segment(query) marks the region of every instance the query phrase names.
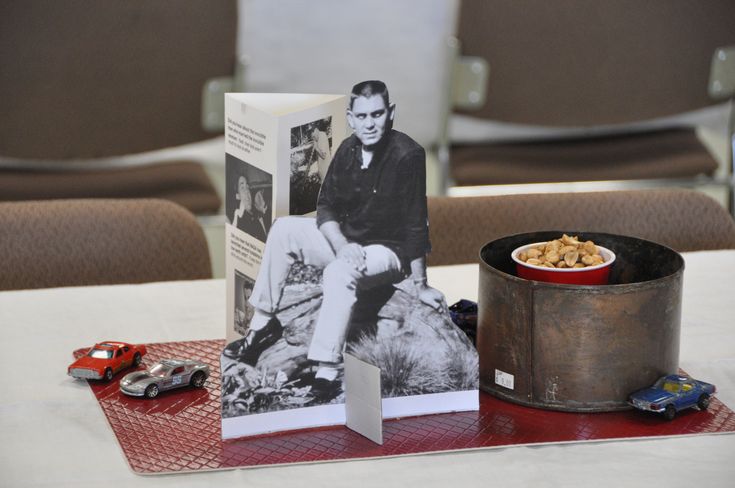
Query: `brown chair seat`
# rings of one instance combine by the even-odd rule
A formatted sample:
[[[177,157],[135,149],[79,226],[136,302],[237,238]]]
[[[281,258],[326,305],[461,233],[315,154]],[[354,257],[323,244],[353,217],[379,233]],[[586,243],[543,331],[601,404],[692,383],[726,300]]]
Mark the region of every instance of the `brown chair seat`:
[[[649,179],[694,177],[701,174],[712,175],[717,168],[717,163],[691,130],[678,129],[635,134],[568,140],[498,144],[487,144],[464,146],[453,146],[451,154],[451,172],[456,184],[461,186],[499,184],[515,184],[549,182]]]
[[[102,169],[83,171],[39,171],[11,170],[7,169],[0,171],[0,201],[11,201],[51,199],[106,198],[163,198],[174,202],[197,214],[207,214],[216,213],[222,202],[201,164],[185,161],[161,164],[115,169]]]
[[[735,221],[719,203],[702,193],[681,189],[513,195],[454,198],[450,197],[429,197],[429,219],[432,250],[428,257],[429,265],[444,265],[478,262],[480,248],[487,242],[513,234],[546,230],[599,232],[628,235],[654,241],[680,251],[735,249]]]
[[[169,201],[148,199],[113,200],[102,199],[0,202],[0,248],[2,255],[0,262],[0,290],[29,289],[66,286],[98,285],[160,281],[206,279],[212,276],[210,258],[205,236],[195,217],[189,211]]]

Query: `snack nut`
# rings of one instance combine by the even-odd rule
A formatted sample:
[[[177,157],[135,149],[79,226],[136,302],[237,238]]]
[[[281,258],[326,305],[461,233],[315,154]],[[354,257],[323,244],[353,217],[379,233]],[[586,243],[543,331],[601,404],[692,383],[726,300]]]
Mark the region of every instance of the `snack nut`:
[[[590,240],[582,242],[578,238],[578,236],[569,236],[565,234],[560,238],[544,243],[521,253],[517,256],[519,260],[527,264],[540,267],[559,268],[581,268],[598,265],[605,262],[594,242]]]

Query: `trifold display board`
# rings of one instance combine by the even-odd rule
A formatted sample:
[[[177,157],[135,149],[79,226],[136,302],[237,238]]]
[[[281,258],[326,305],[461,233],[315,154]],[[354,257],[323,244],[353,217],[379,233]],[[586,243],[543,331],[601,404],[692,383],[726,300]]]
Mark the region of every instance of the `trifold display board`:
[[[338,95],[230,93],[226,95],[226,130],[225,135],[226,167],[226,192],[225,197],[226,229],[227,327],[226,340],[230,342],[245,335],[252,311],[243,294],[243,290],[252,290],[265,249],[266,238],[275,218],[288,215],[310,215],[316,211],[316,202],[330,153],[342,142],[347,133],[345,118],[346,97]],[[321,158],[317,141],[323,144],[326,138],[327,156]]]
[[[333,377],[321,377],[323,364],[308,358],[314,329],[332,320],[329,313],[322,313],[322,302],[332,288],[322,286],[325,264],[336,258],[334,248],[330,249],[315,218],[322,184],[326,179],[339,187],[338,197],[349,201],[362,186],[364,198],[382,198],[380,182],[390,177],[402,163],[390,159],[394,153],[390,141],[400,140],[404,147],[414,147],[411,139],[387,126],[380,143],[375,145],[371,164],[334,175],[331,165],[341,145],[360,148],[359,140],[346,129],[353,120],[347,97],[336,95],[271,94],[226,94],[226,244],[227,343],[221,356],[222,388],[222,435],[224,439],[295,429],[346,424],[345,391],[356,394],[355,412],[381,412],[385,418],[479,409],[477,354],[467,337],[451,322],[445,306],[432,308],[420,301],[416,280],[411,281],[406,265],[388,285],[359,287],[343,346],[357,361],[353,364],[380,367],[379,387],[382,394],[382,409],[358,407],[367,394],[357,385],[345,389],[343,363],[332,369]],[[384,102],[377,95],[368,97],[379,108],[358,117],[385,119]],[[359,181],[381,168],[369,193]],[[425,168],[420,165],[415,178],[424,186]],[[272,318],[268,322],[258,321],[266,313]],[[366,400],[374,406],[375,396]]]

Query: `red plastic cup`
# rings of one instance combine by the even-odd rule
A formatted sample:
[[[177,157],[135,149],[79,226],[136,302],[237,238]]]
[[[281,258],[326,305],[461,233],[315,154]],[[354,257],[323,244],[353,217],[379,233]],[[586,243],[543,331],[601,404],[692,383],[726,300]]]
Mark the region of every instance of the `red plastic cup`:
[[[545,243],[546,242],[539,242],[518,247],[512,253],[512,258],[516,265],[517,275],[521,278],[529,280],[553,283],[580,285],[604,285],[608,284],[611,267],[616,258],[614,253],[608,249],[601,246],[597,245],[599,251],[604,260],[602,264],[581,268],[551,268],[526,264],[517,257],[520,253]]]

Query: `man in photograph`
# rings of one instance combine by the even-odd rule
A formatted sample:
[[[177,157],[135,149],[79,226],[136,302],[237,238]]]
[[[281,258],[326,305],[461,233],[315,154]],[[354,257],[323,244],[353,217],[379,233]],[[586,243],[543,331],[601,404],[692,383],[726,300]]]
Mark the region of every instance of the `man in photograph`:
[[[238,204],[233,213],[231,221],[232,225],[261,241],[265,242],[267,233],[264,220],[264,217],[267,211],[267,205],[262,190],[257,191],[254,196],[247,178],[244,174],[238,177],[235,198]]]
[[[242,289],[241,299],[235,301],[237,302],[234,315],[234,329],[241,334],[246,333],[254,313],[254,307],[249,303],[249,299],[252,293],[254,285],[253,281],[243,276],[242,278],[236,281],[236,287],[242,282],[241,291]]]
[[[319,123],[316,123],[313,128],[311,134],[311,138],[313,146],[313,155],[314,161],[313,165],[314,171],[319,177],[320,181],[324,181],[329,164],[331,160],[331,150],[328,136],[325,131],[320,130]],[[312,170],[310,170],[310,175],[312,174]]]
[[[277,219],[269,233],[262,263],[250,301],[255,309],[248,334],[230,349],[242,351],[238,359],[254,366],[261,353],[282,336],[282,327],[277,317],[282,294],[292,263],[298,261],[323,268],[323,300],[306,358],[319,364],[313,388],[333,388],[339,381],[344,345],[359,290],[397,283],[410,276],[416,287],[418,299],[436,309],[443,307],[444,295],[427,285],[425,256],[430,250],[427,214],[425,174],[425,153],[422,147],[405,134],[392,129],[396,106],[390,102],[387,86],[379,81],[366,81],[353,86],[346,118],[353,132],[338,148],[328,169],[318,198],[316,219],[305,217],[288,217]]]

